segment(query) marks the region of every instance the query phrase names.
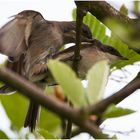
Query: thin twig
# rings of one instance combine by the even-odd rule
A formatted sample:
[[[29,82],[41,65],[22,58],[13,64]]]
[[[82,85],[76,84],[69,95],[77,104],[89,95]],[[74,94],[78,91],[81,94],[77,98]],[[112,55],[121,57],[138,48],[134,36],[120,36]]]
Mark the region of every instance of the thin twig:
[[[74,70],[77,74],[78,76],[78,67],[79,61],[81,56],[80,55],[81,39],[81,34],[83,21],[83,17],[84,17],[86,13],[84,13],[84,11],[77,6],[77,10],[76,11],[77,15],[76,20],[76,45],[74,53],[73,62],[73,68]],[[72,123],[69,119],[68,121],[66,131],[66,137],[68,140],[71,136],[72,127]]]
[[[72,121],[71,120],[67,120],[66,127],[65,131],[66,130],[64,139],[65,138],[66,139],[70,139],[71,138],[72,126]],[[73,107],[70,101],[69,104],[72,108]]]
[[[67,123],[66,133],[64,138],[66,139],[70,139],[71,138],[72,126],[72,121],[70,120],[68,120]]]
[[[76,45],[74,53],[73,62],[73,68],[76,73],[77,73],[78,69],[78,65],[79,61],[81,58],[80,59],[80,54],[81,40],[81,35],[83,20],[83,18],[86,14],[87,13],[83,10],[78,6],[77,5],[76,15],[77,13],[76,20]]]
[[[82,130],[77,128],[78,129],[73,130],[71,134],[71,138],[72,137],[76,136],[83,132]]]

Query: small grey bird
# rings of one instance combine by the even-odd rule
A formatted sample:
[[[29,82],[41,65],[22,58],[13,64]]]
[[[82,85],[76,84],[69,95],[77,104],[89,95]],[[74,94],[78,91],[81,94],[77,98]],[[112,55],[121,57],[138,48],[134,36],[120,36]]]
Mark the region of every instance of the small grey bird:
[[[79,60],[78,69],[77,73],[78,73],[79,78],[83,79],[84,80],[88,71],[93,65],[99,61],[104,60],[108,60],[108,61],[110,65],[121,60],[127,60],[127,58],[123,57],[117,50],[110,46],[102,44],[101,42],[95,39],[91,40],[88,40],[91,42],[87,42],[81,45],[80,51],[81,59]],[[63,62],[70,66],[72,69],[73,63],[73,58],[75,46],[73,46],[69,48],[55,54],[54,54],[52,58]],[[49,68],[45,74],[44,73],[44,78],[42,75],[42,79],[44,79],[49,86],[52,86],[57,84],[55,80],[53,78],[49,70]]]
[[[74,43],[76,39],[76,23],[73,21],[68,22],[48,21],[44,19],[42,15],[38,12],[30,10],[25,10],[14,16],[13,15],[14,19],[9,22],[0,29],[0,53],[7,55],[9,59],[7,66],[7,67],[11,69],[15,72],[19,74],[32,82],[33,82],[38,86],[42,88],[43,88],[41,83],[40,85],[40,80],[42,79],[42,75],[39,77],[38,75],[36,79],[32,78],[41,73],[47,71],[46,65],[48,58],[49,60],[52,56],[54,54],[65,44],[70,43]],[[29,126],[29,127],[32,132],[35,128],[36,123],[38,115],[39,105],[33,101],[30,101],[29,109],[28,110],[24,125],[25,127]],[[83,42],[87,40],[92,38],[91,32],[90,31],[88,27],[84,24],[83,23],[82,30],[82,40]],[[16,91],[13,89],[11,89],[7,86],[3,86],[5,87],[0,88],[0,93],[5,92]]]

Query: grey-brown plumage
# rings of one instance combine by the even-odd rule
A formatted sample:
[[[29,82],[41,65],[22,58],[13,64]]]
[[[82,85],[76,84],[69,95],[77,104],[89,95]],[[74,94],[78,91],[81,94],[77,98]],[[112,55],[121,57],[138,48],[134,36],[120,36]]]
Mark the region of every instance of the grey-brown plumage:
[[[104,45],[97,40],[92,40],[92,43],[86,43],[82,44],[80,51],[81,58],[79,62],[78,69],[78,75],[81,79],[85,79],[88,71],[93,65],[99,61],[104,60],[108,60],[109,64],[111,65],[111,64],[120,60],[128,60],[122,56],[121,55],[119,52],[112,47],[110,46]],[[53,56],[53,59],[57,59],[63,62],[64,62],[72,68],[73,62],[73,58],[75,46],[73,46],[63,51],[59,52]],[[43,79],[45,79],[46,83],[51,86],[57,84],[56,82],[51,75],[51,74],[48,70],[44,75]]]
[[[14,19],[9,22],[4,26],[0,29],[0,52],[8,56],[9,60],[7,67],[18,73],[24,77],[37,84],[37,86],[40,86],[39,81],[42,77],[38,77],[40,78],[34,80],[33,77],[47,70],[46,67],[47,60],[52,57],[52,55],[58,51],[64,44],[69,43],[74,43],[75,41],[76,30],[76,26],[75,22],[66,22],[48,21],[44,19],[42,15],[38,12],[30,10],[26,10],[14,16],[13,15]],[[38,114],[38,110],[39,108],[38,104],[32,101],[31,101],[28,112],[26,117],[24,126],[26,127],[29,126],[32,132],[35,127]],[[82,41],[85,41],[92,38],[91,32],[87,26],[83,24],[82,31]]]

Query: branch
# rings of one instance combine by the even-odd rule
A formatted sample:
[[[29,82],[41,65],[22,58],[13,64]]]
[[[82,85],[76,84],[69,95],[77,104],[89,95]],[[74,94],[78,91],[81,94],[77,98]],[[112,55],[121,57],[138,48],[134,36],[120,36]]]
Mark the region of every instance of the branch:
[[[83,132],[82,130],[77,128],[78,129],[73,130],[71,136],[71,138],[76,136]]]
[[[83,120],[81,116],[82,116],[83,109],[82,108],[82,112],[77,109],[72,108],[65,104],[49,96],[47,96],[42,92],[44,91],[40,89],[33,84],[26,80],[22,78],[16,74],[5,68],[1,68],[0,71],[0,80],[1,80],[10,86],[22,92],[20,93],[28,97],[42,105],[46,108],[64,118],[66,118],[70,120],[80,127],[80,129],[87,132],[96,138],[104,138],[107,136],[103,134],[102,134],[99,128],[95,125],[90,123],[91,122],[87,120]],[[96,115],[103,113],[109,105],[113,103],[116,104],[118,103],[127,97],[131,94],[136,90],[140,88],[140,74],[138,74],[135,79],[130,82],[129,84],[119,91],[113,95],[107,98],[92,106],[85,109],[86,114],[88,112],[89,112],[93,114],[98,114]]]
[[[101,132],[97,126],[92,124],[88,121],[83,120],[81,116],[84,116],[84,113],[89,114],[89,112],[95,114],[99,115],[97,114],[103,113],[108,106],[113,103],[117,104],[118,103],[127,97],[131,94],[137,89],[140,88],[140,74],[132,81],[126,86],[121,90],[113,95],[101,101],[95,105],[92,106],[85,109],[80,110],[72,108],[65,104],[49,96],[47,96],[42,92],[44,91],[40,89],[33,84],[26,80],[22,78],[5,68],[1,68],[0,71],[0,80],[1,80],[10,86],[22,92],[20,93],[28,97],[42,105],[51,111],[52,111],[57,114],[63,118],[66,118],[70,120],[76,124],[77,125],[78,125],[81,130],[81,131],[85,131],[89,133],[95,137],[95,138],[99,137],[101,138],[102,137]],[[96,52],[95,50],[91,51],[91,48],[95,48],[91,46],[90,51],[85,51],[89,54],[94,52],[96,55],[95,51]],[[90,59],[86,59],[86,61],[92,60],[94,59],[88,58]],[[80,64],[86,64],[86,62],[84,61]],[[83,59],[80,60],[83,60],[84,58],[86,56],[83,56]],[[88,47],[85,48],[88,49]],[[91,63],[92,65],[94,64],[92,63]],[[83,51],[85,50],[80,50]]]
[[[112,19],[112,18],[117,20],[121,22],[122,23],[130,24],[131,25],[136,27],[136,22],[139,26],[139,18],[134,19],[130,18],[119,11],[117,10],[105,1],[78,1],[76,2],[77,6],[82,10],[80,11],[85,11],[89,12],[93,15],[99,20],[103,23],[109,28],[111,29],[107,22],[105,22],[105,19],[108,18]],[[140,50],[138,46],[134,46],[132,47],[129,42],[128,42],[124,39],[119,38],[121,39],[121,40],[127,44],[129,48],[135,51],[139,54],[140,54]],[[117,34],[118,37],[121,37],[119,36],[121,35]],[[137,32],[137,28],[136,30],[136,34],[138,34]]]
[[[76,109],[73,109],[69,108],[66,104],[64,107],[64,103],[60,102],[57,100],[48,95],[46,96],[43,90],[37,87],[37,86],[30,82],[25,79],[24,79],[15,73],[10,70],[6,68],[0,68],[0,80],[4,82],[11,87],[18,90],[18,91],[22,92],[23,95],[28,97],[29,98],[33,99],[35,101],[40,103],[40,101],[42,105],[47,107],[50,111],[51,110],[59,115],[67,118],[69,113],[71,112],[73,114],[72,112],[74,112],[76,116],[78,112]]]
[[[80,6],[77,6],[76,15],[77,15],[76,18],[76,44],[74,54],[73,63],[73,67],[74,71],[78,74],[77,72],[78,70],[78,66],[80,58],[80,54],[81,40],[81,35],[83,20],[83,18],[85,15],[86,14],[84,10],[80,10],[82,9],[78,7]]]
[[[73,68],[77,75],[78,75],[78,69],[79,61],[81,56],[80,55],[81,41],[81,34],[83,21],[83,17],[84,17],[86,13],[84,13],[83,9],[81,12],[81,10],[77,5],[77,11],[76,9],[77,14],[76,21],[76,45],[74,53],[73,62]],[[66,132],[66,138],[69,139],[71,135],[72,127],[72,122],[69,120],[68,120]]]
[[[77,6],[78,6],[82,9],[80,10],[88,11],[98,19],[103,22],[104,22],[104,19],[107,18],[113,18],[111,17],[115,18],[119,19],[119,20],[127,23],[128,22],[132,20],[127,16],[123,14],[117,10],[105,1],[77,1]]]
[[[122,89],[111,96],[103,100],[92,106],[85,109],[85,112],[90,112],[90,114],[93,114],[100,115],[106,110],[109,105],[113,104],[117,104],[133,93],[135,93],[133,92],[140,88],[140,72],[133,80]],[[81,129],[77,128],[76,130],[72,131],[72,133],[71,137],[73,137],[81,133],[82,132],[84,132]]]
[[[45,95],[42,89],[39,88],[35,85],[25,79],[24,79],[15,73],[11,71],[6,68],[0,68],[0,79],[11,87],[18,90],[23,95],[31,99],[40,104],[49,110],[64,118],[66,118],[70,120],[80,127],[83,131],[87,132],[93,136],[95,138],[108,138],[108,136],[102,133],[100,129],[94,124],[91,124],[89,120],[85,120],[80,116],[84,115],[77,109],[72,108],[70,107],[66,104],[59,101],[48,95],[48,96]]]
[[[93,124],[90,123],[90,121],[81,119],[81,115],[77,109],[72,108],[65,104],[49,96],[47,96],[42,92],[44,91],[40,89],[33,84],[26,80],[22,78],[16,74],[5,68],[1,68],[0,71],[0,80],[8,84],[12,87],[18,89],[23,95],[28,97],[32,99],[42,105],[46,108],[63,117],[63,118],[67,118],[79,126],[82,131],[85,131],[89,133],[96,138],[107,138],[107,136],[101,133],[101,132],[98,127]],[[89,112],[93,114],[98,114],[96,115],[103,113],[108,106],[113,103],[116,104],[118,103],[127,97],[131,94],[136,90],[140,88],[140,74],[138,74],[135,79],[130,82],[129,84],[119,91],[113,95],[101,101],[95,105],[92,106],[87,108],[85,112]],[[80,129],[79,133],[81,131]]]
[[[68,120],[67,119],[66,129],[66,133],[64,139],[70,139],[71,138],[72,126],[72,121]]]
[[[87,109],[89,113],[90,111],[90,114],[94,114],[98,115],[103,113],[109,105],[113,104],[117,104],[133,93],[138,89],[140,89],[140,72],[132,81],[119,91],[117,92],[111,96],[105,99],[90,107],[86,109],[87,112]]]

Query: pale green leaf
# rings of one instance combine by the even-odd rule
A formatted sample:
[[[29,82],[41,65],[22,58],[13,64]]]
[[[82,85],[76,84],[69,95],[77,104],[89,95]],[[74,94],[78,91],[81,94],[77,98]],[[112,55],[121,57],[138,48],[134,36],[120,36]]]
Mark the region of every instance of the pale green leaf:
[[[104,113],[103,116],[103,118],[107,119],[108,118],[112,118],[119,117],[131,114],[135,112],[135,111],[130,109],[114,106],[116,105],[110,105]]]
[[[139,13],[139,9],[140,1],[133,1],[133,8],[134,12]]]
[[[62,88],[62,89],[67,97],[72,103],[74,106],[79,107],[87,105],[87,101],[86,101],[84,89],[80,80],[80,79],[77,78],[75,73],[73,72],[71,68],[70,68],[65,64],[56,60],[51,60],[48,62],[48,66],[49,68],[52,73],[52,74],[57,82],[58,83],[59,83]]]
[[[127,16],[128,15],[128,11],[127,7],[123,4],[120,8],[120,12],[125,15]]]
[[[40,129],[37,131],[39,134],[40,135],[44,138],[47,139],[57,139],[58,140],[58,138],[51,133],[44,129]]]
[[[116,135],[113,135],[111,138],[111,139],[116,140],[118,139]]]
[[[8,139],[8,136],[4,133],[6,132],[4,132],[0,130],[0,139]]]
[[[45,93],[48,94],[53,94],[54,92],[54,87],[52,86],[48,86],[46,85],[45,89]]]
[[[59,117],[55,114],[51,112],[50,111],[45,109],[42,107],[41,110],[40,117],[39,126],[38,124],[39,128],[42,128],[49,131],[49,132],[57,134],[55,133],[59,130],[60,130],[61,125],[61,121]]]
[[[106,33],[106,31],[107,27],[95,17],[92,14],[88,13],[87,14],[84,18],[83,22],[89,26],[92,33],[93,38],[95,38],[99,40],[103,43],[111,46],[115,48],[120,54],[126,58],[130,59],[128,61],[124,60],[120,62],[118,62],[112,65],[119,69],[127,65],[132,64],[135,62],[140,60],[140,55],[138,54],[134,51],[129,49],[127,44],[125,43],[128,42],[132,45],[136,47],[137,46],[138,46],[139,41],[133,41],[134,39],[133,40],[128,38],[127,34],[123,31],[125,31],[117,22],[117,27],[112,20],[108,20],[110,21],[107,23],[106,23],[111,30],[111,36],[107,36]],[[74,8],[73,13],[73,17],[75,20],[76,13],[75,15],[76,10]],[[126,31],[129,31],[131,29],[124,25],[126,29]],[[124,40],[123,38],[125,38],[125,42]],[[118,36],[114,35],[117,34]],[[121,38],[120,36],[121,33]]]
[[[27,103],[27,99],[18,93],[14,93],[16,94],[8,95],[0,95],[0,99],[3,106],[6,112],[6,113],[12,124],[13,127],[14,125],[14,128],[19,129],[23,127],[26,113],[27,113],[28,104]]]
[[[88,82],[87,93],[89,103],[91,104],[95,103],[101,99],[105,90],[106,85],[108,78],[109,72],[109,68],[108,61],[106,60],[102,61],[101,61],[97,63],[88,71],[87,78]]]

